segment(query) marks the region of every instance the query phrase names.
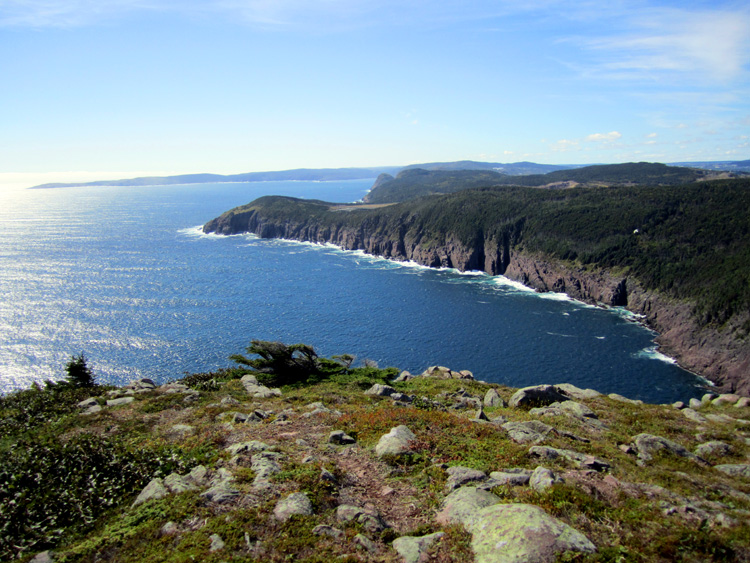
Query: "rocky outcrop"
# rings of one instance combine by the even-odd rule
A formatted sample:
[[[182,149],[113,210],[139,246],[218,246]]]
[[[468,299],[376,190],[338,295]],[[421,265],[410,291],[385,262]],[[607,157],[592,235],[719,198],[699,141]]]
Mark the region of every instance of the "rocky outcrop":
[[[367,218],[357,225],[327,215],[325,222],[318,218],[328,211],[328,205],[307,202],[304,212],[281,215],[277,212],[266,214],[261,205],[252,205],[232,210],[204,225],[203,231],[227,235],[248,232],[264,238],[276,238],[333,244],[347,250],[361,250],[370,254],[400,261],[412,261],[425,266],[455,268],[461,271],[475,270],[506,277],[541,292],[563,292],[575,299],[594,304],[624,307],[640,316],[643,323],[659,334],[656,340],[662,352],[677,359],[681,366],[707,378],[716,384],[719,390],[750,395],[750,346],[746,340],[736,339],[734,330],[750,319],[750,314],[737,315],[722,330],[699,326],[691,303],[671,299],[655,291],[647,291],[633,277],[621,276],[602,270],[585,269],[527,252],[514,244],[523,225],[509,225],[500,232],[491,234],[478,233],[470,242],[463,241],[457,234],[447,232],[441,236],[427,235],[422,221],[411,214],[404,214],[396,224],[376,216]],[[285,197],[286,202],[296,201]]]

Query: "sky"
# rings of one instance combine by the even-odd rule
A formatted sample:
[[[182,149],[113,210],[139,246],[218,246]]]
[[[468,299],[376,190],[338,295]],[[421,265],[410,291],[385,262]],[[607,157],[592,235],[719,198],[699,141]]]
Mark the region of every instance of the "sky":
[[[750,6],[747,1],[545,0],[0,0],[0,186],[28,186],[45,182],[94,180],[205,172],[224,174],[298,168],[401,165],[423,162],[464,160],[574,164],[650,161],[741,160],[750,158]]]

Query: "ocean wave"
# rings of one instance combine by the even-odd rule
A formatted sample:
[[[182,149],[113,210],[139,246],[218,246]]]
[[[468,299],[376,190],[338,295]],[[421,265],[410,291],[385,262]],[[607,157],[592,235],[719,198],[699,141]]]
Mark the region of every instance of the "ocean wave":
[[[659,352],[657,346],[653,346],[644,349],[634,354],[634,357],[641,359],[646,359],[662,361],[662,362],[670,364],[677,364],[677,361],[673,358]]]

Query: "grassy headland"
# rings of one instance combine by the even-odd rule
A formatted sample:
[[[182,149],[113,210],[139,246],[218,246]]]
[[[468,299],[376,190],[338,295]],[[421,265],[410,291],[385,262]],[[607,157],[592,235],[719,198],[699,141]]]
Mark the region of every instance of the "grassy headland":
[[[159,387],[142,380],[125,388],[48,386],[13,393],[0,399],[0,560],[29,560],[34,554],[51,548],[53,561],[287,561],[404,561],[397,538],[444,534],[426,549],[431,561],[474,562],[476,528],[465,518],[447,508],[462,489],[484,489],[494,505],[533,505],[587,537],[597,551],[558,553],[562,561],[750,561],[750,465],[750,405],[737,396],[693,405],[694,409],[642,404],[563,386],[554,393],[567,393],[564,407],[547,406],[554,397],[512,406],[515,390],[444,370],[398,382],[390,381],[399,370],[352,366],[352,357],[317,358],[308,346],[292,352],[299,361],[293,372],[274,362],[247,361],[243,367],[196,375]],[[415,435],[401,454],[379,454],[376,447],[382,436],[402,424]],[[285,515],[280,508],[289,498],[306,497],[302,508]],[[647,449],[643,435],[656,436],[668,446]],[[520,479],[549,470],[553,474],[546,483]],[[387,382],[375,395],[364,391]],[[265,386],[285,382],[278,392]]]

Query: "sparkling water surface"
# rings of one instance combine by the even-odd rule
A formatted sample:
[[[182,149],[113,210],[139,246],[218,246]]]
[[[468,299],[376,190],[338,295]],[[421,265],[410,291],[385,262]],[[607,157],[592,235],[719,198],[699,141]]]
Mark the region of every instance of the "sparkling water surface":
[[[30,386],[31,382],[63,378],[65,363],[72,354],[84,353],[100,382],[123,384],[136,377],[150,377],[161,382],[189,373],[231,366],[229,355],[243,351],[251,339],[309,343],[322,355],[346,353],[417,373],[434,364],[472,371],[478,379],[515,386],[564,382],[652,402],[683,400],[702,395],[701,381],[655,351],[654,334],[628,319],[626,312],[598,309],[555,294],[536,294],[503,278],[402,264],[326,246],[260,239],[251,235],[223,236],[201,234],[199,226],[226,210],[266,194],[278,194],[337,201],[361,199],[374,180],[338,182],[276,182],[145,187],[96,187],[14,191],[0,194],[0,388],[2,392]]]

